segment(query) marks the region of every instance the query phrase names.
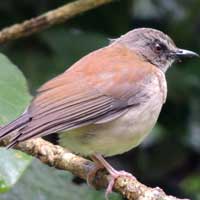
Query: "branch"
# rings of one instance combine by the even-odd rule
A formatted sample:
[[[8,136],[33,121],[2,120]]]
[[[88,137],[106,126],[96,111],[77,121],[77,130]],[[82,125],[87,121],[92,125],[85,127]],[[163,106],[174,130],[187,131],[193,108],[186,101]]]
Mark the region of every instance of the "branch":
[[[72,2],[65,5],[56,9],[34,18],[27,20],[22,23],[13,25],[9,27],[5,28],[1,31],[0,32],[0,44],[2,44],[6,42],[30,35],[37,32],[41,31],[51,26],[56,24],[61,23],[79,14],[97,7],[110,2],[114,0],[78,0],[73,2]]]
[[[50,143],[40,138],[37,139],[32,139],[25,142],[19,143],[15,148],[31,155],[38,158],[44,163],[50,166],[52,166],[58,169],[66,170],[71,172],[75,175],[80,177],[86,179],[88,172],[94,167],[94,163],[81,157],[75,155],[67,151],[63,148],[59,146]],[[163,190],[157,187],[153,188],[148,187],[141,183],[136,179],[131,179],[130,177],[126,177],[122,176],[117,179],[114,186],[114,190],[120,193],[129,200],[181,200],[181,199],[171,196],[166,195]],[[108,185],[109,175],[104,171],[98,171],[95,181],[95,186],[98,188],[104,188]],[[5,147],[8,143],[7,139],[3,144]]]

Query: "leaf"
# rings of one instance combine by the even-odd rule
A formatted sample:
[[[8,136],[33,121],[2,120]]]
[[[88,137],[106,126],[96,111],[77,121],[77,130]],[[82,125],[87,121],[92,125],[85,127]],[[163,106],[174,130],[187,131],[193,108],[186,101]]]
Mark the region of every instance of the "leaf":
[[[29,164],[31,160],[31,157],[19,151],[13,150],[7,150],[3,148],[0,148],[0,192],[5,192],[9,190],[16,182],[23,173]]]
[[[0,125],[5,124],[14,119],[24,111],[29,102],[31,98],[30,94],[28,92],[26,81],[21,71],[7,59],[4,55],[0,54],[0,106]]]
[[[24,200],[33,200],[37,199],[46,200],[56,200],[54,199],[65,200],[69,199],[72,200],[78,200],[82,199],[93,200],[105,200],[104,193],[106,191],[95,191],[94,189],[90,188],[84,183],[78,185],[72,182],[72,174],[67,172],[55,169],[44,165],[35,159],[21,179],[11,191],[5,194],[1,194],[0,197],[1,200],[19,200],[17,199]],[[119,200],[122,198],[118,194],[114,193],[109,196],[109,200]]]
[[[0,124],[3,125],[14,119],[24,111],[27,105],[31,98],[30,94],[28,92],[26,81],[21,71],[7,59],[4,55],[0,54],[0,72],[1,70],[0,77]],[[10,189],[17,181],[32,160],[31,157],[21,152],[14,150],[7,150],[4,148],[0,148],[0,192],[4,192]]]

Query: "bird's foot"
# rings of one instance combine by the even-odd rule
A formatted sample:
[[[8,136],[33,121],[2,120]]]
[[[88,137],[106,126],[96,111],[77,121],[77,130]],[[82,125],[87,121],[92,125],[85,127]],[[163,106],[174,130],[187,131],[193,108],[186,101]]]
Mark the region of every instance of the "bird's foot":
[[[131,174],[125,171],[118,171],[113,168],[100,154],[96,154],[92,156],[91,157],[94,162],[95,162],[95,166],[93,170],[90,170],[92,171],[88,173],[87,181],[89,185],[92,185],[92,183],[98,170],[104,168],[109,172],[110,176],[108,181],[108,185],[106,190],[105,195],[106,200],[110,199],[108,197],[111,192],[112,194],[113,187],[115,183],[116,179],[122,176],[128,177],[132,179],[135,179],[135,177]]]
[[[109,200],[109,194],[112,193],[114,184],[115,184],[116,179],[122,176],[124,176],[128,177],[132,179],[135,179],[135,177],[131,174],[125,171],[118,171],[114,169],[112,169],[112,172],[110,174],[110,180],[108,181],[108,185],[106,190],[105,195],[106,200]]]

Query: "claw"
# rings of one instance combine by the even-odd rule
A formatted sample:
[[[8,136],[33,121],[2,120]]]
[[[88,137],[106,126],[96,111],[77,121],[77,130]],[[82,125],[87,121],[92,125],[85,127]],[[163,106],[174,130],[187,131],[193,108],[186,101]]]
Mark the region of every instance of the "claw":
[[[87,177],[87,181],[88,185],[93,186],[93,184],[92,183],[98,170],[104,168],[109,172],[110,176],[110,180],[108,180],[108,185],[106,189],[105,196],[106,200],[109,200],[109,194],[112,193],[113,187],[117,178],[121,177],[119,176],[124,176],[134,179],[136,178],[131,174],[125,171],[118,171],[113,168],[101,155],[97,154],[96,154],[92,156],[91,157],[94,162],[95,162],[95,166],[94,169],[89,172]]]
[[[131,174],[125,171],[118,171],[113,169],[112,174],[109,175],[111,175],[111,179],[110,179],[106,190],[105,195],[106,200],[109,200],[109,194],[112,193],[114,184],[115,184],[116,179],[120,177],[121,176],[125,176],[130,178],[134,178],[135,180],[135,177]]]

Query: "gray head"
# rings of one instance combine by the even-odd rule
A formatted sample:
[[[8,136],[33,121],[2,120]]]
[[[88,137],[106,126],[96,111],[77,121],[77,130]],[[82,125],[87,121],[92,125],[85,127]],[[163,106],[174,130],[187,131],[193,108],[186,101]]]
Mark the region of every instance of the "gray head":
[[[163,71],[165,72],[171,65],[175,60],[180,59],[180,57],[188,57],[197,56],[199,55],[191,51],[177,48],[175,44],[171,38],[167,35],[160,31],[154,29],[148,28],[139,28],[131,31],[122,36],[114,41],[114,43],[120,43],[124,45],[138,53],[143,56],[144,59],[151,63],[155,65]]]

